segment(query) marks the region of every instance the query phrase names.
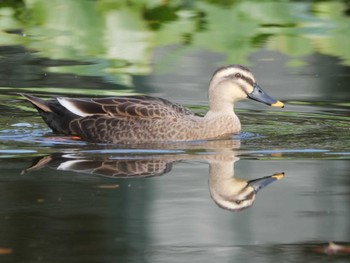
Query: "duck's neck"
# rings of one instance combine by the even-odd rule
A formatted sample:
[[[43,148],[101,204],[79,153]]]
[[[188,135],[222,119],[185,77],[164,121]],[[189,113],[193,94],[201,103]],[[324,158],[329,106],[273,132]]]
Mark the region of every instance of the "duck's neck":
[[[238,127],[240,130],[240,122],[234,111],[234,104],[231,102],[227,102],[223,101],[222,103],[209,103],[209,109],[205,116],[204,117],[207,121],[220,122],[226,122],[226,125],[230,125],[231,124]],[[220,128],[223,128],[225,125],[224,123],[221,123]]]
[[[230,137],[232,134],[239,133],[241,128],[240,122],[238,118],[233,111],[232,106],[223,110],[223,108],[219,111],[212,110],[210,109],[205,116],[201,118],[202,122],[202,125],[197,126],[196,130],[197,134],[201,139],[222,138]]]
[[[209,161],[209,186],[212,192],[220,193],[222,197],[223,196],[231,196],[239,192],[246,185],[246,181],[238,178],[234,178],[234,163],[238,158],[236,160],[226,161]]]
[[[210,99],[209,102],[209,112],[224,113],[234,113],[234,105],[232,102],[228,101],[227,102],[222,100],[223,101],[217,102],[212,102]]]

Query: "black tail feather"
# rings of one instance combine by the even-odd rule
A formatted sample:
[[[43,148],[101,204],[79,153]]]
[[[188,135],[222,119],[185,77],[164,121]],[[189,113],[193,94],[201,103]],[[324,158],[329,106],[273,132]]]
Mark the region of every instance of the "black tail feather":
[[[48,126],[56,133],[67,135],[76,135],[71,133],[71,131],[69,127],[72,120],[79,118],[79,117],[68,110],[59,103],[56,99],[50,100],[45,101],[39,98],[32,95],[26,94],[21,93],[22,96],[32,103],[35,108],[36,108],[43,119]]]

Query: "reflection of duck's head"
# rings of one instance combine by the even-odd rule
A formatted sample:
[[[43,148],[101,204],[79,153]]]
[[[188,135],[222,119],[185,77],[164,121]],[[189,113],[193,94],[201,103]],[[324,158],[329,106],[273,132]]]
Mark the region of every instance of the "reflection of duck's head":
[[[229,65],[218,69],[214,74],[210,82],[209,91],[209,101],[210,111],[214,112],[225,109],[229,111],[232,109],[232,104],[240,100],[248,98],[271,106],[284,107],[283,103],[274,99],[264,92],[258,84],[256,83],[255,78],[249,69],[241,65]]]
[[[237,178],[234,177],[233,168],[233,163],[235,160],[232,162],[210,162],[209,188],[211,196],[214,201],[218,206],[227,210],[235,211],[239,211],[252,205],[256,197],[257,192],[264,187],[273,182],[283,177],[285,173],[277,173],[273,175],[260,178],[248,181]]]
[[[233,178],[231,182],[226,182],[227,184],[222,188],[218,189],[210,188],[212,197],[216,204],[221,207],[225,209],[234,211],[238,211],[251,206],[255,200],[257,192],[264,187],[273,182],[283,177],[285,173],[278,173],[273,175],[249,181],[246,181]]]

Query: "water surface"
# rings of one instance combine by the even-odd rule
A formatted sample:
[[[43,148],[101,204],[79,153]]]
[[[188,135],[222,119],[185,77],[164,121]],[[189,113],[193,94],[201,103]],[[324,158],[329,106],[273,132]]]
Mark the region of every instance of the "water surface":
[[[345,247],[349,246],[350,186],[349,173],[350,145],[349,130],[350,110],[348,85],[350,76],[349,25],[349,4],[343,1],[226,1],[215,3],[208,1],[161,3],[142,1],[115,2],[107,1],[30,1],[4,1],[0,6],[0,167],[0,232],[0,257],[3,262],[208,262],[214,261],[227,262],[346,262],[349,254],[343,251],[330,255],[325,248],[330,240]],[[250,66],[263,90],[286,103],[285,109],[274,109],[249,101],[239,102],[234,108],[242,123],[243,132],[227,140],[149,145],[95,145],[52,134],[35,111],[18,93],[25,92],[42,96],[80,96],[89,97],[140,94],[160,96],[184,104],[200,115],[205,114],[208,82],[215,68],[230,63],[241,63]],[[213,195],[217,185],[238,187],[247,181],[277,173],[284,172],[285,177],[272,183],[257,193],[251,206],[238,211],[226,210]],[[221,170],[214,186],[210,171]],[[226,184],[227,178],[235,181]]]

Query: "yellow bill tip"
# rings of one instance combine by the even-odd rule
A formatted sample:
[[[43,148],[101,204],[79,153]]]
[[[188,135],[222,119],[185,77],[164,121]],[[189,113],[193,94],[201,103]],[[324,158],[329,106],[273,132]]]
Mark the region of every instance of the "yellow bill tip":
[[[282,101],[278,101],[276,102],[270,105],[274,107],[279,107],[284,108],[284,103],[280,102]]]
[[[283,172],[281,173],[277,173],[271,176],[273,178],[278,179],[276,180],[282,179],[285,175],[285,173]]]

